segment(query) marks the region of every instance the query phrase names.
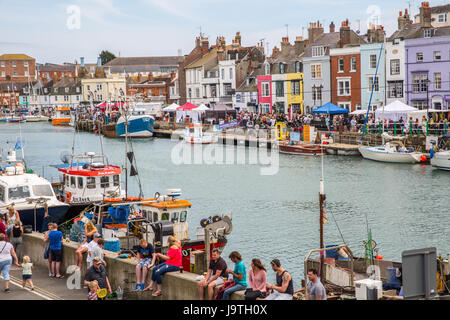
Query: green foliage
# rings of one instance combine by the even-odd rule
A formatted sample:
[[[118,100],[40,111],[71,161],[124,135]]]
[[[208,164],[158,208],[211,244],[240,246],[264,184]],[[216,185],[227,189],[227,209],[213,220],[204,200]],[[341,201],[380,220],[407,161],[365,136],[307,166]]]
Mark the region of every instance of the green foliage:
[[[106,50],[103,50],[100,54],[101,62],[102,60],[102,65],[103,65],[107,63],[116,58],[116,56],[112,53]]]

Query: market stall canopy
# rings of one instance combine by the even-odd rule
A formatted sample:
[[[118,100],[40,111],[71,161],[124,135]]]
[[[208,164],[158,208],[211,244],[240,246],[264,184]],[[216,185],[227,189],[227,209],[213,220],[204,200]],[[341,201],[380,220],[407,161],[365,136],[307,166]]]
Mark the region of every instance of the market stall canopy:
[[[206,106],[207,105],[202,104],[196,109],[194,110],[197,111],[207,111],[211,109]]]
[[[330,102],[312,111],[312,113],[319,114],[345,114],[349,113],[349,110],[335,105]]]
[[[365,114],[363,115],[367,114],[367,110],[358,110],[351,112],[350,115],[358,115]],[[373,113],[372,109],[371,111],[370,109],[369,113]]]
[[[177,108],[176,110],[179,111],[193,111],[193,110],[198,108],[198,106],[196,106],[190,103],[187,103],[182,106]]]
[[[215,105],[208,110],[212,111],[235,111],[235,109],[231,107],[224,104],[219,104]]]
[[[180,107],[178,104],[174,103],[162,109],[162,111],[167,112],[173,112],[177,111],[178,107],[179,109]]]
[[[418,111],[418,109],[407,105],[402,102],[398,100],[397,100],[383,107],[377,108],[376,112],[375,113],[377,119],[391,119],[394,121],[399,121],[401,117],[404,120],[408,119],[407,118],[407,114],[413,112]]]

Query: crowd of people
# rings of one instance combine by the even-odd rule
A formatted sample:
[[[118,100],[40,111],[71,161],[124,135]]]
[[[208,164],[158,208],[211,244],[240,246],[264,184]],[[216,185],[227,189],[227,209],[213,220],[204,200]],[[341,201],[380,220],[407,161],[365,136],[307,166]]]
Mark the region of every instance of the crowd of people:
[[[208,270],[204,275],[199,277],[197,287],[200,301],[204,299],[206,294],[207,299],[229,300],[232,293],[238,291],[244,291],[245,300],[267,299],[272,300],[292,300],[294,293],[294,284],[290,273],[282,267],[281,262],[277,259],[273,259],[270,264],[276,278],[276,282],[272,284],[267,281],[267,270],[259,258],[252,259],[248,273],[241,254],[235,250],[228,255],[233,267],[229,267],[226,261],[221,256],[221,251],[215,247],[212,251]],[[133,291],[151,291],[154,298],[163,294],[162,289],[163,275],[169,272],[182,271],[182,257],[181,242],[171,235],[168,239],[168,252],[164,254],[156,252],[153,246],[144,239],[140,239],[136,268],[136,285]],[[23,229],[18,212],[10,205],[7,215],[0,215],[0,268],[5,284],[4,292],[9,293],[10,268],[13,264],[22,269],[23,289],[28,284],[31,290],[35,290],[32,277],[33,264],[29,256],[24,255],[21,264],[19,260],[22,240]],[[104,299],[107,294],[111,294],[112,290],[106,269],[103,249],[104,241],[95,226],[88,222],[85,226],[85,238],[76,251],[76,266],[81,270],[83,263],[83,253],[87,252],[86,265],[86,270],[83,283],[88,289],[87,299],[92,300]],[[44,259],[48,260],[48,267],[49,277],[64,279],[61,269],[64,238],[56,223],[48,222],[44,237],[46,245],[44,251]],[[326,299],[326,292],[321,282],[317,280],[317,271],[312,269],[308,273],[309,280],[307,298],[322,300]],[[151,272],[150,282],[146,287],[146,277]],[[98,294],[103,290],[105,294]],[[157,258],[160,263],[156,264]]]

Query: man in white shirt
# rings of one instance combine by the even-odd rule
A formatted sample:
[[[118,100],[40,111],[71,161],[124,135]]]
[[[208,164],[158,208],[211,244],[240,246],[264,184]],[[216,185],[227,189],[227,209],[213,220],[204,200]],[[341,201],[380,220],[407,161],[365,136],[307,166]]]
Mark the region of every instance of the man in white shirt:
[[[98,251],[98,242],[101,238],[101,234],[97,233],[93,235],[93,240],[89,242],[86,246],[88,249],[86,261],[88,265],[89,268],[92,264],[93,259],[96,255],[93,254],[93,250]]]

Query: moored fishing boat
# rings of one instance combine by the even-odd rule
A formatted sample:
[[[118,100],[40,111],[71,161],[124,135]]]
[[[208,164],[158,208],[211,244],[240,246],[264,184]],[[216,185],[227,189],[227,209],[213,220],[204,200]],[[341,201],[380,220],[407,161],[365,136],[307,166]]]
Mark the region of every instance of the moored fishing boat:
[[[124,116],[120,117],[115,127],[115,133],[117,137],[123,137],[127,134],[129,138],[151,138],[153,135],[153,131],[155,118],[150,115],[145,113],[147,109],[141,108],[135,108],[131,111],[131,115],[127,115],[127,120]]]
[[[107,157],[102,154],[97,154],[93,152],[74,156],[72,163],[67,163],[69,159],[65,159],[65,163],[56,167],[62,175],[61,184],[59,191],[62,200],[71,206],[69,211],[68,218],[75,216],[92,203],[102,201],[106,198],[122,198],[125,193],[121,187],[120,176],[122,171],[119,166],[109,165]]]
[[[70,240],[79,242],[83,240],[84,224],[90,221],[96,225],[108,245],[105,249],[110,251],[135,252],[139,243],[139,239],[145,239],[154,246],[157,252],[167,250],[167,238],[172,235],[182,242],[182,264],[184,270],[189,271],[191,253],[198,250],[205,250],[207,243],[211,250],[215,248],[223,249],[227,242],[226,235],[230,233],[232,229],[231,215],[226,214],[202,219],[198,228],[195,240],[189,236],[189,226],[188,222],[189,210],[192,205],[188,200],[176,199],[182,194],[180,189],[168,189],[165,195],[155,194],[155,198],[151,199],[132,198],[128,202],[117,199],[106,199],[101,203],[94,204],[85,210],[78,218],[74,219],[70,232]],[[210,239],[205,242],[205,228],[210,235]]]
[[[17,160],[15,151],[10,151],[8,155],[5,163],[1,165],[0,178],[0,208],[4,211],[7,206],[13,206],[19,213],[22,224],[31,226],[36,230],[41,231],[45,213],[48,207],[48,213],[54,222],[59,223],[65,220],[69,205],[59,201],[56,196],[49,181],[27,170],[22,160]]]
[[[68,126],[72,120],[71,117],[70,110],[71,112],[70,108],[66,107],[57,107],[53,116],[52,117],[52,124],[55,126]]]
[[[444,136],[443,137],[437,151],[435,152],[430,152],[431,164],[431,165],[437,169],[445,170],[450,172],[450,134],[448,134]]]
[[[194,125],[190,125],[185,129],[184,134],[184,140],[186,143],[195,144],[207,144],[216,143],[218,140],[218,136],[214,134],[208,133],[204,133],[203,130],[203,126],[198,124],[192,124]]]

